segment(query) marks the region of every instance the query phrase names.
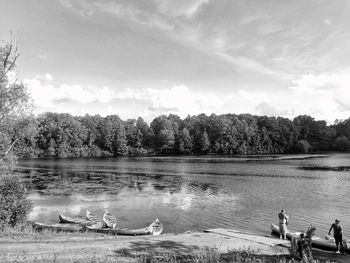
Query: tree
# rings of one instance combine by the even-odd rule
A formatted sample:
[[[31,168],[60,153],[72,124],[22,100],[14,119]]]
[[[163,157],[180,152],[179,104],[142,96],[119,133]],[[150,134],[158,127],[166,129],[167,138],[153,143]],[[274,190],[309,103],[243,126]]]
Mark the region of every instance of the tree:
[[[183,154],[190,154],[192,151],[192,140],[189,131],[185,128],[184,127],[181,133],[180,132],[179,141],[179,152]]]
[[[26,91],[26,89],[23,83],[19,82],[16,76],[15,70],[16,64],[19,54],[16,46],[14,45],[13,40],[6,43],[2,42],[0,45],[0,133],[5,133],[7,128],[12,125],[14,120],[20,115],[26,111],[28,104],[29,97]],[[10,152],[10,151],[14,145],[20,138],[13,138],[10,136],[9,146],[0,153],[2,157]]]
[[[202,134],[202,135],[200,139],[200,149],[202,153],[208,153],[210,149],[210,142],[209,137],[206,131],[205,130]]]
[[[175,137],[174,126],[172,120],[168,119],[165,115],[161,115],[153,120],[150,125],[154,135],[155,140],[154,141],[154,145],[156,149],[157,150],[161,152],[168,153],[172,153],[174,149],[175,145]]]
[[[24,113],[29,97],[23,84],[18,82],[14,71],[17,59],[19,55],[12,41],[6,43],[0,44],[0,135],[5,137],[1,140],[0,151],[0,223],[3,228],[6,225],[14,226],[19,223],[23,222],[31,209],[31,202],[26,200],[24,183],[20,179],[13,175],[13,168],[16,158],[11,151],[12,147],[22,138],[20,130],[14,139],[13,134],[8,133],[13,125],[16,118]]]
[[[13,175],[2,175],[0,178],[0,225],[2,229],[7,225],[14,226],[25,221],[27,214],[31,210],[32,204],[25,196],[26,192],[24,185],[18,177]]]
[[[308,153],[311,148],[310,144],[305,140],[298,140],[295,146],[295,148],[296,152],[303,153]]]
[[[350,150],[350,142],[347,138],[346,136],[340,136],[342,137],[338,137],[335,141],[334,144],[334,148],[339,151],[346,151]]]

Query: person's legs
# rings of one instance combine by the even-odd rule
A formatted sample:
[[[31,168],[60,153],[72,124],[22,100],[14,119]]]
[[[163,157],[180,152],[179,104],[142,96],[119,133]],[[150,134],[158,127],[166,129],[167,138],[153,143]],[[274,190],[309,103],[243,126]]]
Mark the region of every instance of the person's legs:
[[[280,239],[282,239],[283,235],[283,226],[280,222],[279,227]]]
[[[284,239],[286,239],[287,230],[287,226],[285,224],[284,226]]]
[[[341,243],[342,242],[341,238],[337,237],[339,236],[334,236],[335,240],[336,247],[337,249],[336,253],[340,253],[340,249]]]
[[[286,239],[287,228],[285,224],[281,224],[281,227],[282,231],[281,232],[283,239]]]

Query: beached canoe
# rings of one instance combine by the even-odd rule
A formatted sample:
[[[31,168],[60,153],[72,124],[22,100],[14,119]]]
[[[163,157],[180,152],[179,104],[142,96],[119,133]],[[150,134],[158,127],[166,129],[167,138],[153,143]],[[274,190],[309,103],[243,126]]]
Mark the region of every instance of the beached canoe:
[[[58,232],[84,232],[86,231],[86,227],[84,225],[78,224],[72,224],[68,223],[62,224],[45,224],[37,222],[33,222],[32,225],[33,229],[40,231],[44,230],[48,230]]]
[[[163,232],[163,227],[161,223],[157,218],[154,222],[147,227],[139,229],[116,229],[104,228],[100,228],[93,226],[87,226],[87,230],[90,231],[100,233],[115,235],[127,235],[131,236],[142,235],[159,235]]]
[[[59,215],[59,222],[61,223],[78,224],[86,226],[99,225],[101,227],[102,227],[102,223],[101,222],[97,222],[88,220],[81,218],[75,218],[60,214]]]
[[[102,221],[102,218],[92,213],[91,211],[87,210],[86,211],[86,219],[94,222],[98,222]]]
[[[102,228],[106,228],[107,226],[105,222],[103,220],[101,216],[98,216],[94,214],[89,210],[86,210],[86,219],[96,223],[100,223]]]
[[[330,251],[335,251],[337,250],[336,247],[334,240],[328,240],[325,238],[320,237],[316,236],[313,236],[311,240],[312,247],[315,248]],[[286,236],[288,238],[287,239],[291,240],[293,236],[294,237],[299,237],[301,233],[302,232],[288,232]],[[278,237],[280,233],[279,228],[277,225],[271,224],[271,230],[274,235],[278,235]],[[350,251],[350,243],[348,242],[347,241],[345,245],[346,251],[348,254]]]
[[[113,215],[107,210],[106,210],[102,218],[103,222],[105,223],[108,228],[116,229],[117,221],[116,217]]]

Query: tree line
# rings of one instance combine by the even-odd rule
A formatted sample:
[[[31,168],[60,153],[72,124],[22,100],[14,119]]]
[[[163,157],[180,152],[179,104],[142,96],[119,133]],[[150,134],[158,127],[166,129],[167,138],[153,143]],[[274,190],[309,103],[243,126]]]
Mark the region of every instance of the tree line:
[[[286,118],[261,116],[246,114],[237,115],[233,114],[188,116],[183,119],[176,115],[171,114],[167,116],[163,115],[157,117],[148,125],[142,118],[123,120],[116,115],[111,115],[104,117],[97,115],[73,116],[66,113],[52,113],[48,112],[37,116],[22,116],[12,120],[12,124],[7,126],[6,130],[2,129],[0,136],[3,148],[8,148],[13,144],[12,150],[19,157],[26,158],[49,157],[104,157],[124,155],[166,154],[207,154],[230,155],[291,153],[306,152],[335,151],[350,151],[350,118],[343,121],[338,121],[333,125],[329,125],[324,121],[318,121],[307,115],[298,116],[292,120]]]

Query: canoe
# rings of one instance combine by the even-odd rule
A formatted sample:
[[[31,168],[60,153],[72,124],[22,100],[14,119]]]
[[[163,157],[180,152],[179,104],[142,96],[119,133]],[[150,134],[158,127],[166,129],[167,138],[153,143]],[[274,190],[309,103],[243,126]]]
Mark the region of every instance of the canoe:
[[[86,231],[86,227],[84,225],[78,224],[71,224],[67,223],[63,224],[45,224],[37,222],[33,222],[32,225],[33,229],[40,231],[44,230],[48,230],[58,232],[84,232]]]
[[[61,223],[78,224],[86,226],[90,226],[98,224],[98,222],[96,222],[80,218],[75,218],[67,216],[60,214],[59,215],[59,222]],[[102,227],[102,225],[100,222],[100,227]]]
[[[328,239],[316,236],[311,237],[312,242],[311,243],[313,248],[315,248],[330,251],[337,251],[336,247],[335,242],[334,240],[328,240]],[[287,239],[291,240],[293,236],[294,237],[299,237],[302,232],[288,232],[286,235]],[[279,227],[273,224],[271,224],[271,228],[272,234],[277,235],[279,236],[280,232]],[[346,248],[346,252],[350,253],[350,243],[347,241],[343,241],[345,242],[344,247]]]
[[[101,222],[102,220],[102,218],[101,217],[94,214],[91,211],[87,210],[86,211],[86,219],[94,222]]]
[[[96,224],[101,224],[102,229],[103,228],[106,228],[107,226],[105,222],[103,221],[102,217],[96,215],[91,212],[92,211],[86,210],[86,219],[91,221],[95,223]]]
[[[103,222],[105,223],[108,228],[116,229],[117,221],[116,217],[113,215],[107,210],[106,210],[102,218]]]
[[[138,229],[116,229],[104,228],[100,228],[93,226],[88,226],[86,227],[88,231],[107,234],[116,235],[126,235],[130,236],[143,235],[159,235],[163,232],[163,227],[161,223],[157,218],[154,222],[147,227]]]

